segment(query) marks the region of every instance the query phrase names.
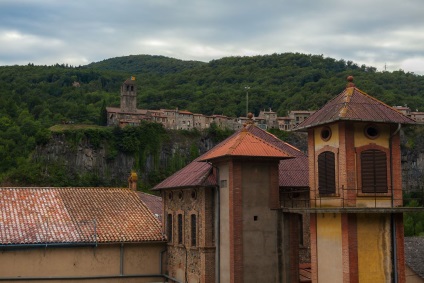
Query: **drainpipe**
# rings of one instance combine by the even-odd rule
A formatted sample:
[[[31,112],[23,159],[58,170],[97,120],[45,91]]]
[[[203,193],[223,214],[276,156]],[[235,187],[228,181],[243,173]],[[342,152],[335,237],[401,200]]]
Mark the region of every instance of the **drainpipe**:
[[[124,264],[123,261],[124,247],[123,243],[121,243],[120,248],[120,275],[124,275],[123,270],[124,272],[123,267],[124,269],[123,264]]]
[[[396,224],[393,213],[391,213],[391,219],[390,217],[391,225],[392,243],[393,257],[392,262],[393,260],[393,282],[396,283],[398,282],[397,260],[397,251],[396,230]],[[401,124],[399,123],[397,128],[394,133],[390,136],[389,142],[390,154],[390,164],[391,186],[391,201],[392,209],[394,206],[394,189],[393,170],[392,149],[392,138],[399,132],[401,128]]]

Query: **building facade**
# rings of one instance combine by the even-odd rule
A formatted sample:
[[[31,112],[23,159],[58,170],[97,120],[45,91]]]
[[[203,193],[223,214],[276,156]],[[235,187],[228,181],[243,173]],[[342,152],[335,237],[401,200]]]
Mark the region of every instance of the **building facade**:
[[[404,242],[403,229],[403,208],[399,132],[401,124],[414,124],[413,120],[356,88],[353,82],[353,78],[349,76],[347,88],[340,94],[297,127],[308,131],[309,170],[311,227],[311,256],[312,282],[405,282]]]

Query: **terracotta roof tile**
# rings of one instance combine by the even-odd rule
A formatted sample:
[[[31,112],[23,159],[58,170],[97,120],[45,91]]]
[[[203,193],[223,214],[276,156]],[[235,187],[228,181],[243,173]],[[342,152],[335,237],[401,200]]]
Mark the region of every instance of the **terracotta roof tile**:
[[[300,124],[294,129],[299,130],[304,129],[341,120],[347,120],[373,122],[391,123],[410,124],[416,123],[414,120],[404,115],[395,109],[376,99],[355,87],[353,85],[352,87],[348,87],[341,93],[330,101]]]
[[[0,216],[0,245],[12,244],[67,243],[80,243],[95,242],[99,243],[126,242],[164,241],[160,223],[133,190],[120,188],[0,188],[1,209]]]

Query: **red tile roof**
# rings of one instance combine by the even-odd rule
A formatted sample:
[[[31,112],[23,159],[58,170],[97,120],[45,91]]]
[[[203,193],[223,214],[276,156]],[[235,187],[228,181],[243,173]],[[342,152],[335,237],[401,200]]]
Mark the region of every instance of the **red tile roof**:
[[[319,110],[310,116],[295,128],[297,130],[308,128],[341,120],[363,121],[370,122],[395,123],[406,124],[412,124],[416,122],[414,120],[404,115],[395,109],[372,97],[354,86],[350,86],[337,96],[331,100]]]
[[[240,157],[251,157],[272,158],[281,159],[290,158],[291,156],[279,148],[269,143],[257,136],[253,134],[245,129],[243,129],[234,135],[219,144],[202,156],[200,157],[199,161],[204,161],[211,160],[227,156]]]
[[[161,231],[161,226],[158,220],[140,199],[135,191],[121,188],[0,188],[1,211],[0,216],[0,245],[19,244],[76,243],[99,243],[165,241],[165,239]]]
[[[281,160],[279,166],[279,187],[308,187],[309,183],[308,170],[308,159],[306,155],[296,148],[282,141],[273,135],[255,126],[251,125],[247,127],[247,131],[253,135],[280,149],[294,158],[286,159]],[[212,186],[216,186],[216,176],[212,170],[212,166],[209,163],[198,161],[209,153],[206,153],[182,169],[155,186],[153,189],[156,190],[172,188],[197,187]],[[240,130],[234,134],[221,143],[226,143],[237,135],[242,130]]]

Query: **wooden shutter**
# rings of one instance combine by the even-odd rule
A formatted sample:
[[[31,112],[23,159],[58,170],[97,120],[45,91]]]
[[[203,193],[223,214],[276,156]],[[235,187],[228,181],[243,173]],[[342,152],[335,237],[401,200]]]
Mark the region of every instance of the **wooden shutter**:
[[[361,166],[362,188],[362,192],[367,193],[388,193],[387,178],[387,160],[386,153],[379,150],[372,149],[361,152]]]
[[[336,192],[335,183],[335,153],[328,151],[321,153],[318,157],[318,164],[319,190],[319,194],[333,194]]]

